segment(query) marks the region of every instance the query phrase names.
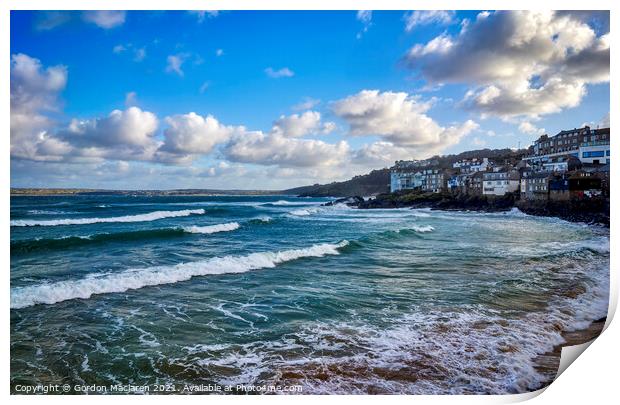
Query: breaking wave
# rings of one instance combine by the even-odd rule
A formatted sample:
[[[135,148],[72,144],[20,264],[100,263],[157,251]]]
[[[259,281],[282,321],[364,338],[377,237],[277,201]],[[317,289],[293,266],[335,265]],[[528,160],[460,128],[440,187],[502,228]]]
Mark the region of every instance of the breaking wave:
[[[275,252],[264,252],[254,253],[244,256],[232,256],[216,257],[206,260],[178,264],[171,266],[159,266],[141,269],[132,269],[113,274],[101,274],[93,275],[77,280],[69,280],[24,287],[16,287],[11,290],[11,301],[10,308],[15,309],[23,308],[39,304],[52,304],[67,300],[80,298],[87,299],[96,294],[115,293],[138,289],[149,286],[175,283],[188,280],[194,277],[232,273],[241,273],[253,270],[276,267],[278,264],[306,257],[322,257],[326,255],[339,255],[338,249],[350,243],[346,240],[335,244],[326,243],[313,245],[307,248],[286,250]]]
[[[92,218],[75,218],[48,220],[12,220],[10,223],[11,226],[50,226],[73,225],[79,225],[101,223],[115,223],[138,222],[144,222],[157,220],[165,218],[182,217],[194,214],[205,214],[205,209],[195,209],[193,210],[165,211],[157,211],[144,214],[121,216],[116,217]]]
[[[313,214],[319,212],[319,208],[305,208],[303,209],[298,209],[290,211],[289,214],[296,216],[308,216]]]
[[[240,224],[235,222],[205,226],[195,226],[168,228],[142,230],[111,233],[102,233],[90,235],[78,235],[66,236],[55,238],[41,238],[21,240],[11,242],[11,253],[27,253],[38,250],[59,249],[64,249],[86,245],[109,242],[126,242],[155,239],[164,239],[172,237],[178,237],[189,234],[209,234],[223,232],[233,231],[239,228]]]
[[[426,233],[434,231],[434,227],[429,225],[425,225],[423,226],[411,226],[411,227],[400,230],[398,231],[401,232],[408,231],[412,231],[420,233]]]
[[[228,223],[214,225],[204,226],[195,226],[183,227],[183,230],[190,233],[210,234],[214,233],[232,231],[237,229],[241,226],[236,222],[232,222]]]

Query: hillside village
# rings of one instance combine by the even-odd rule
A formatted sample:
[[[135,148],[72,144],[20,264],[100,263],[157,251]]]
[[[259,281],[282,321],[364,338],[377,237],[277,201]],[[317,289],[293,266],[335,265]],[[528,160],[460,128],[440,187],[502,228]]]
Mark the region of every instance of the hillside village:
[[[441,168],[437,158],[423,160],[397,161],[390,171],[390,192],[397,192],[403,190],[416,190],[435,193],[446,192],[476,196],[499,197],[514,192],[518,199],[531,200],[567,200],[609,195],[610,141],[610,128],[596,129],[586,127],[560,131],[556,136],[543,135],[530,146],[518,162],[505,160],[495,160],[484,157],[474,157],[457,161],[448,168]]]

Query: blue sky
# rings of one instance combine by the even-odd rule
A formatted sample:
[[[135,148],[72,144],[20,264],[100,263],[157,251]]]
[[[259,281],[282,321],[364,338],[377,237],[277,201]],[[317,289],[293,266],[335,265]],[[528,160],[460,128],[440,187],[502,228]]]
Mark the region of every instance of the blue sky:
[[[391,164],[395,158],[418,158],[473,149],[527,146],[543,132],[553,133],[587,123],[606,125],[609,111],[609,62],[608,13],[546,13],[414,12],[397,11],[287,12],[42,12],[11,12],[11,186],[127,188],[278,188],[343,179]],[[541,30],[523,39],[526,23],[534,22]],[[597,63],[578,63],[580,57]]]

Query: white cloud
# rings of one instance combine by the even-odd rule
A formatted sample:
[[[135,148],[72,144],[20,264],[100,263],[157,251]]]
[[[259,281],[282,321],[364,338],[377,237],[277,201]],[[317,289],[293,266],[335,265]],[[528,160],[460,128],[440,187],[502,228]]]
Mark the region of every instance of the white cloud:
[[[143,46],[143,48],[139,48],[135,50],[134,55],[134,61],[136,62],[140,62],[145,59],[146,55],[146,50]]]
[[[368,10],[358,10],[356,14],[356,18],[360,21],[365,24],[369,24],[371,22],[372,18],[372,11]]]
[[[127,50],[126,46],[122,44],[119,44],[113,47],[113,53],[119,54],[122,53]]]
[[[432,24],[439,25],[447,25],[453,22],[455,15],[455,11],[431,10],[420,10],[406,13],[404,17],[405,23],[405,30],[409,32],[420,26]]]
[[[42,11],[37,13],[35,28],[38,30],[50,30],[55,28],[66,23],[71,20],[71,13],[64,11]]]
[[[217,49],[215,52],[216,56],[219,57],[223,55],[224,55],[224,53],[223,49]]]
[[[297,104],[292,107],[292,110],[296,111],[300,111],[309,110],[315,107],[320,104],[321,100],[315,99],[309,97],[305,97],[301,102]]]
[[[167,57],[167,61],[166,72],[171,73],[175,73],[181,77],[185,75],[181,68],[183,64],[187,57],[187,55],[182,53],[183,54],[170,55]]]
[[[396,160],[410,159],[426,157],[423,153],[403,147],[397,146],[390,142],[382,141],[377,141],[370,144],[366,144],[351,153],[351,163],[365,167],[375,167],[393,164]]]
[[[112,50],[114,54],[121,54],[132,51],[133,55],[133,62],[139,62],[143,61],[146,57],[147,53],[146,52],[146,47],[141,47],[139,48],[130,43],[125,44],[119,44],[114,46]]]
[[[199,23],[203,23],[207,18],[214,18],[218,16],[220,12],[217,10],[193,10],[188,12],[196,16]]]
[[[217,119],[210,115],[203,117],[193,112],[188,114],[171,116],[165,119],[168,126],[164,131],[165,142],[159,150],[170,153],[185,155],[208,154],[213,150],[214,146],[227,141],[236,128],[222,125]]]
[[[545,129],[543,128],[539,128],[534,125],[530,122],[526,121],[524,121],[519,124],[519,131],[526,134],[531,135],[541,135],[545,133]]]
[[[363,34],[367,32],[369,28],[372,24],[372,11],[366,10],[360,10],[356,12],[356,17],[361,23],[362,21],[363,26],[362,30],[357,34],[357,39],[360,39],[363,35]]]
[[[257,130],[256,132],[243,132],[234,135],[230,143],[225,146],[223,150],[225,156],[230,160],[236,162],[266,165],[277,165],[283,167],[308,167],[331,166],[340,164],[348,158],[349,146],[344,140],[333,145],[319,140],[309,139],[289,138],[276,134],[265,134]]]
[[[274,122],[271,132],[277,134],[287,137],[300,137],[311,134],[327,134],[333,131],[336,126],[334,122],[321,122],[321,113],[314,111],[307,111],[301,114],[294,114],[287,116],[282,115],[279,119]]]
[[[67,128],[59,131],[55,138],[71,146],[71,156],[66,158],[78,157],[117,160],[151,160],[155,152],[162,142],[155,140],[155,135],[158,128],[158,118],[152,113],[134,106],[123,110],[113,110],[107,117],[85,120],[73,119]]]
[[[135,91],[131,91],[127,93],[126,92],[125,101],[125,106],[128,107],[135,106],[137,103],[137,94]]]
[[[484,116],[498,116],[502,118],[521,116],[536,117],[540,115],[554,113],[580,105],[589,84],[609,81],[609,58],[610,40],[608,34],[598,36],[592,28],[581,19],[570,13],[515,11],[481,12],[473,22],[466,21],[461,26],[460,32],[456,35],[441,34],[425,44],[415,44],[403,59],[407,66],[419,72],[430,84],[465,83],[471,86],[460,106],[479,112]]]
[[[80,18],[85,22],[94,24],[103,29],[110,29],[121,25],[125,22],[126,12],[122,11],[102,10],[96,11],[84,11],[80,12],[74,11],[41,11],[37,13],[35,20],[35,29],[40,30],[51,30],[67,23],[75,18]]]
[[[380,136],[384,141],[396,146],[408,149],[418,155],[438,152],[459,142],[461,138],[479,126],[471,120],[457,126],[442,127],[431,118],[425,114],[432,104],[428,102],[422,102],[404,92],[380,92],[376,90],[364,90],[356,94],[332,103],[332,112],[349,123],[350,129],[349,134],[353,136],[364,136],[373,135]]]
[[[199,91],[201,94],[205,93],[208,89],[210,85],[210,82],[206,81],[200,86]]]
[[[126,15],[125,11],[100,10],[98,11],[83,11],[82,18],[86,21],[94,24],[101,28],[108,29],[121,25],[125,22]]]
[[[14,54],[11,58],[10,81],[10,122],[11,156],[20,158],[33,159],[38,158],[37,153],[38,145],[47,139],[49,130],[54,122],[48,117],[47,113],[57,111],[60,103],[58,97],[61,91],[65,88],[67,81],[67,67],[60,65],[44,68],[39,60],[24,54]]]
[[[294,76],[294,72],[288,68],[286,67],[276,70],[275,70],[271,67],[269,67],[264,70],[268,77],[275,78],[290,77]]]

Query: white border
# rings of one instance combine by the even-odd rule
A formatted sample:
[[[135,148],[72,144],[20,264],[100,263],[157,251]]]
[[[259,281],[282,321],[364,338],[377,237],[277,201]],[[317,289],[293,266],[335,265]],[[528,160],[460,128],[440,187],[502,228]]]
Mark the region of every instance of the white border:
[[[3,329],[1,345],[3,393],[10,401],[23,403],[44,401],[50,405],[85,400],[80,396],[9,396],[10,358],[9,350],[10,328],[9,310],[10,238],[9,214],[10,162],[9,156],[10,144],[9,93],[10,10],[31,9],[51,10],[112,9],[134,10],[141,9],[170,10],[201,9],[240,10],[249,9],[346,10],[369,9],[397,10],[420,9],[565,9],[611,9],[611,27],[619,27],[618,2],[591,0],[586,2],[573,0],[556,1],[510,0],[499,1],[459,0],[424,0],[414,1],[392,0],[362,0],[358,1],[324,0],[298,0],[294,2],[281,0],[224,0],[202,1],[178,0],[171,1],[157,0],[142,1],[128,0],[90,0],[86,3],[78,0],[6,0],[1,3],[0,25],[3,36],[0,46],[5,59],[1,67],[2,75],[1,81],[4,146],[0,179],[5,193],[2,199],[2,229],[0,245],[4,253],[4,294],[1,299]],[[185,397],[151,396],[130,396],[114,397],[114,401],[126,403],[130,401],[168,403],[172,400],[199,403],[216,401],[224,403],[267,402],[281,403],[291,401],[310,404],[318,400],[328,403],[355,402],[359,404],[374,403],[381,401],[437,403],[506,403],[519,402],[532,398],[531,403],[558,403],[567,404],[588,402],[609,403],[616,398],[620,328],[617,321],[610,324],[603,334],[543,394],[539,392],[519,395],[496,396],[327,396],[320,398],[313,396],[278,397],[268,396],[241,397],[237,396],[215,397],[189,396]],[[612,212],[611,237],[611,283],[610,307],[616,310],[618,298],[618,243],[615,237],[617,225]],[[611,119],[614,123],[618,105],[617,72],[612,68],[618,65],[618,55],[613,45],[611,59],[611,95],[610,105]],[[618,167],[615,163],[612,168],[612,211],[614,211],[613,202],[620,201],[617,185]],[[88,399],[96,403],[108,403],[110,396],[95,396]],[[618,143],[612,139],[612,148]],[[612,311],[607,319],[614,317]],[[612,29],[611,43],[614,37]]]

